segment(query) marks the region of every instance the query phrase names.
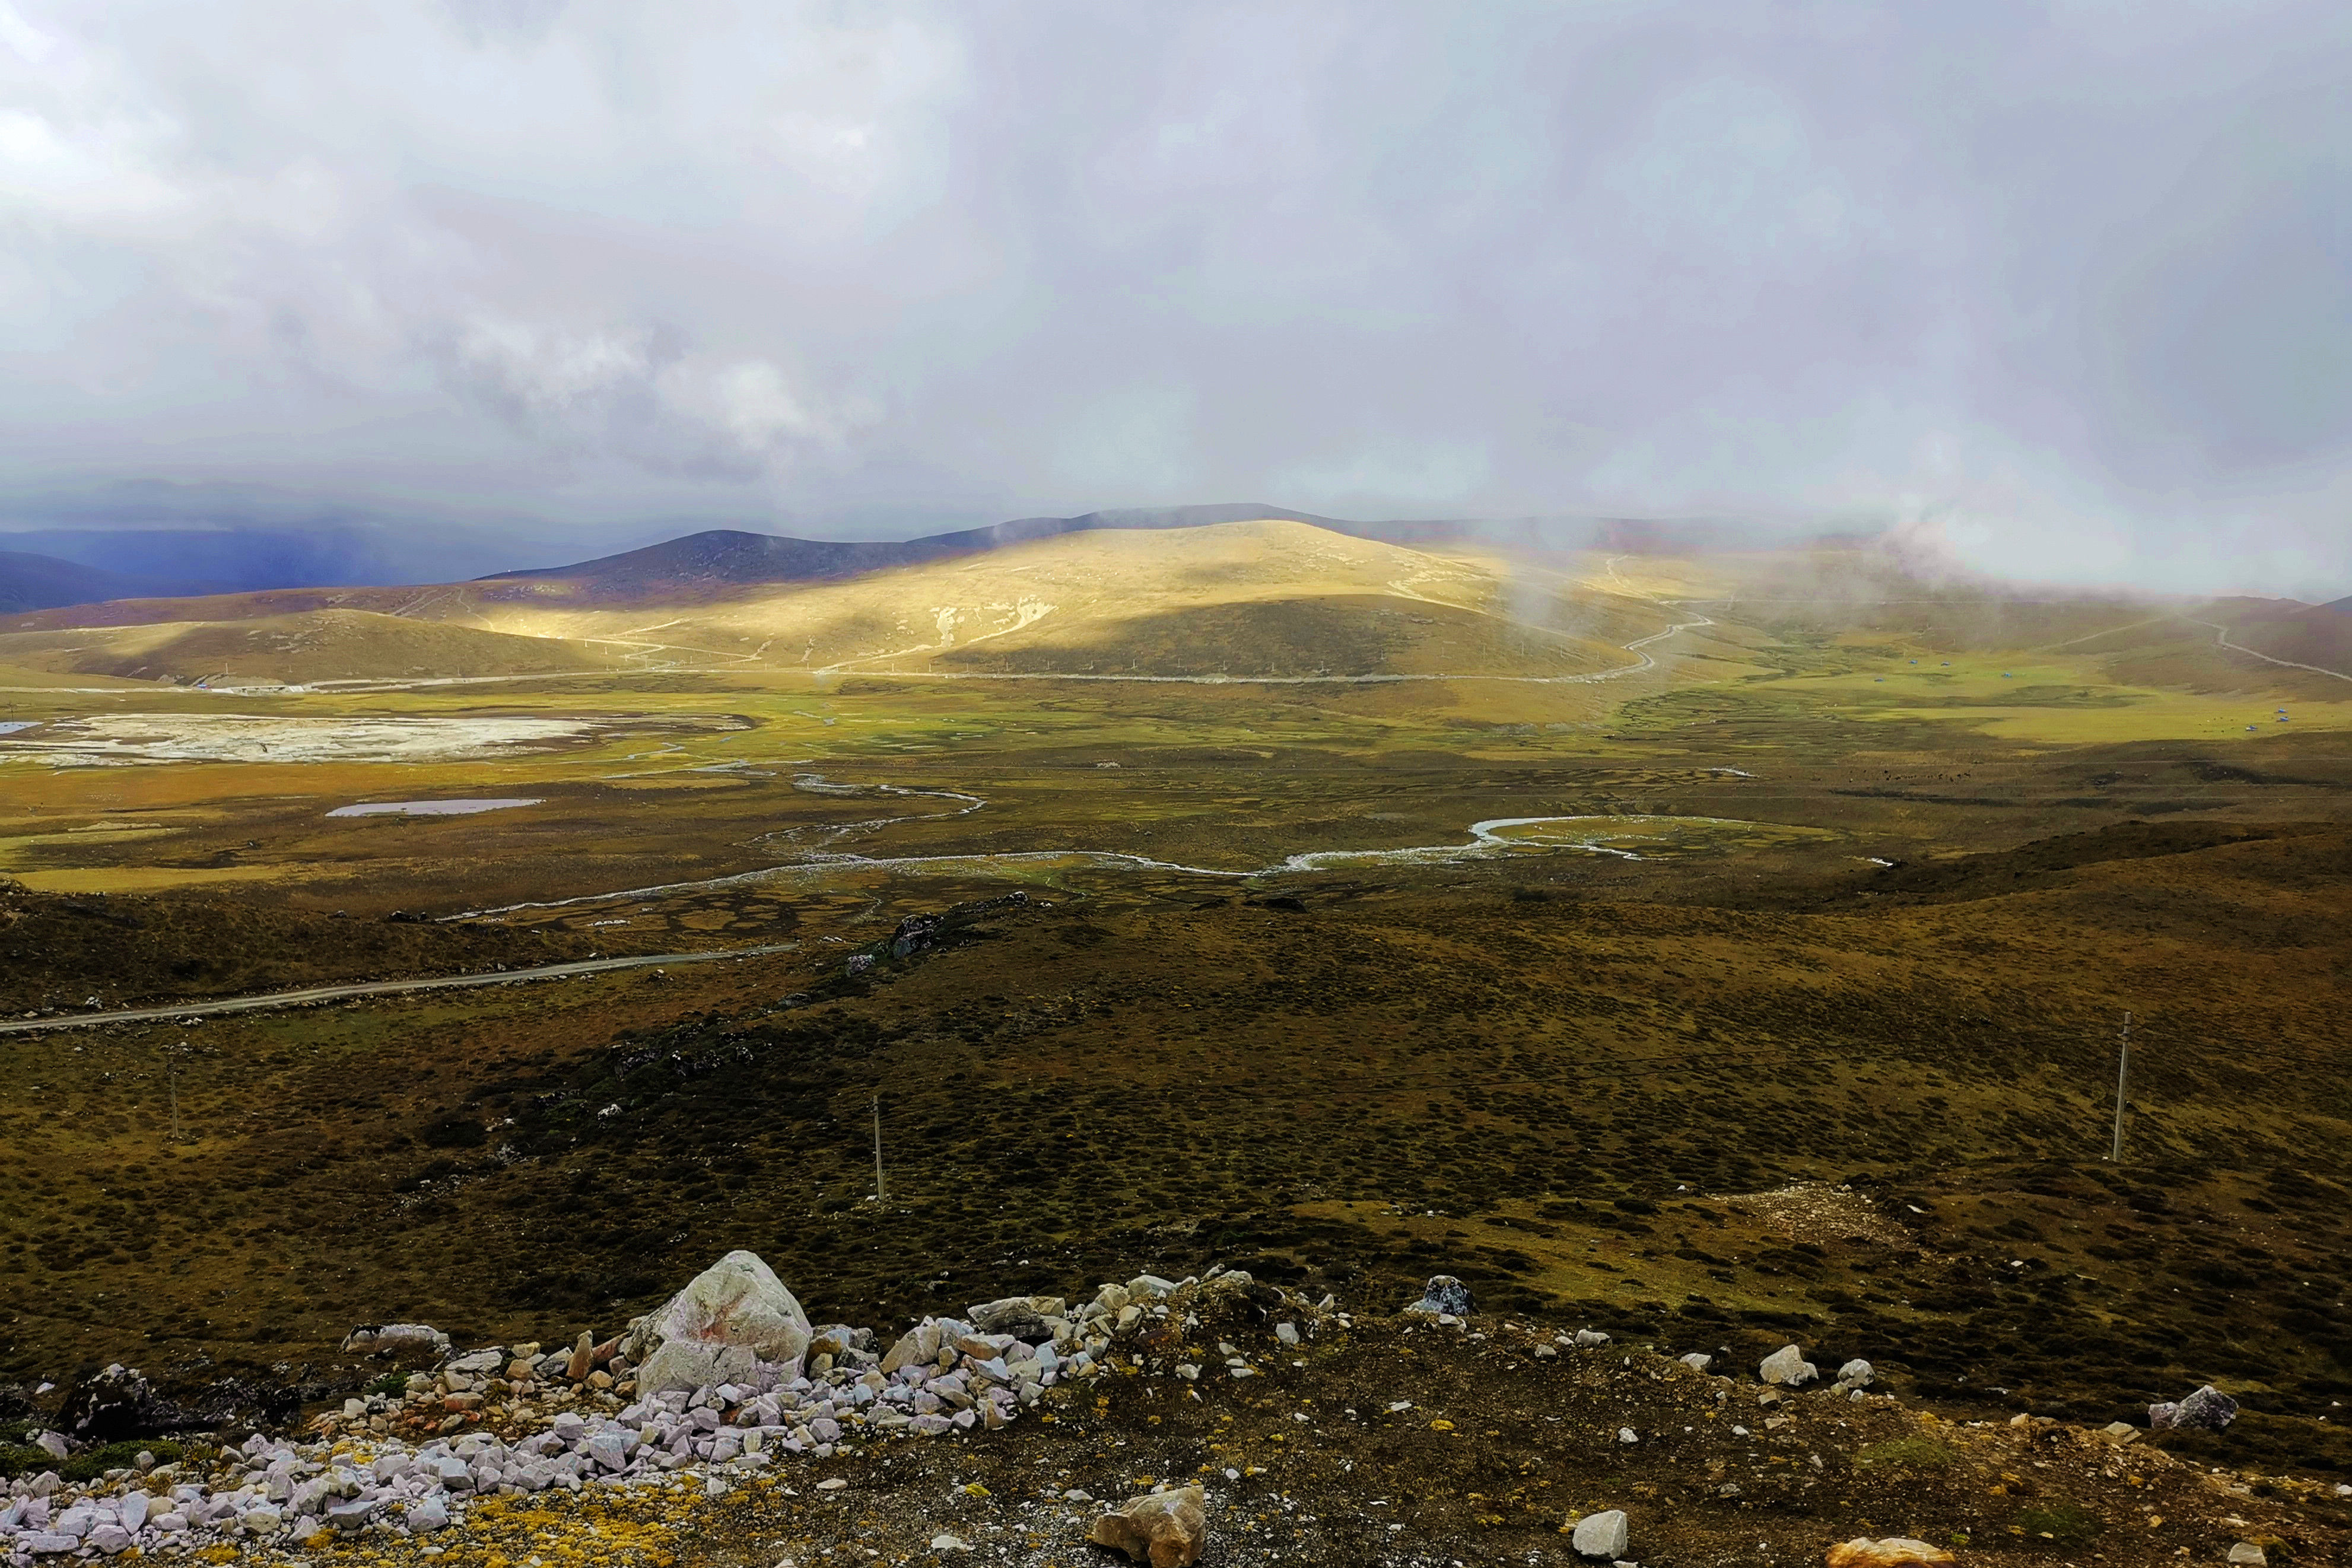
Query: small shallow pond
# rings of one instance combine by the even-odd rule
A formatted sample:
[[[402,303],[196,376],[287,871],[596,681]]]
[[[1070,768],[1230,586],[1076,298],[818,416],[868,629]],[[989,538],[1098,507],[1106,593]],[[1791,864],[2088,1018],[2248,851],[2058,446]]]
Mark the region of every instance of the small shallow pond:
[[[326,814],[331,818],[341,818],[380,815],[440,816],[465,815],[542,803],[540,799],[479,799],[359,803],[331,810]]]
[[[35,727],[42,721],[0,721],[0,736]]]

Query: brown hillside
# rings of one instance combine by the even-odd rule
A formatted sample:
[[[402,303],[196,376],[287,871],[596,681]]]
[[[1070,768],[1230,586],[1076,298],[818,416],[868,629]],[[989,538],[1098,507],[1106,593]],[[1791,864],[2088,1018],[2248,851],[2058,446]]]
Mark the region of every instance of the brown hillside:
[[[186,681],[225,678],[303,684],[335,680],[488,675],[601,669],[614,662],[592,651],[559,641],[338,608],[232,622],[166,622],[151,625],[0,632],[0,663],[87,674]]]
[[[2352,674],[2352,600],[2312,606],[2290,601],[2233,600],[2218,601],[2199,614],[2203,618],[2227,626],[2231,642],[2270,656]]]

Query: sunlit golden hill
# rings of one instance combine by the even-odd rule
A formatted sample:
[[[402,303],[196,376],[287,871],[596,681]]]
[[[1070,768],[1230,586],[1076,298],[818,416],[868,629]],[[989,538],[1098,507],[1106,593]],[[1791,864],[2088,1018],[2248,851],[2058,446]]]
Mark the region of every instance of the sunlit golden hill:
[[[224,674],[289,681],[533,673],[607,666],[860,672],[1226,675],[1593,674],[1626,664],[1623,644],[1672,624],[1674,613],[1629,584],[1589,583],[1472,555],[1420,551],[1282,518],[1175,528],[1080,530],[963,555],[815,580],[734,580],[708,570],[683,572],[666,589],[657,572],[633,572],[615,588],[600,562],[581,569],[432,587],[298,590],[175,601],[131,601],[28,614],[0,622],[0,665],[193,680]]]

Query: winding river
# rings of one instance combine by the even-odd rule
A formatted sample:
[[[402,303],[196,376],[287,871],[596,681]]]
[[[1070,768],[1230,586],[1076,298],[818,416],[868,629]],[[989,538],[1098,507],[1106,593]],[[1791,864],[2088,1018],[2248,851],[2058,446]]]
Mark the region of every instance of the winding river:
[[[1653,858],[1656,849],[1678,847],[1695,832],[1783,841],[1834,838],[1831,830],[1729,819],[1658,814],[1600,814],[1498,818],[1470,823],[1466,842],[1378,849],[1309,850],[1251,869],[1208,867],[1129,852],[1079,848],[893,856],[867,855],[827,846],[906,822],[943,820],[970,814],[986,806],[984,798],[956,790],[840,783],[804,774],[794,784],[805,792],[840,796],[876,794],[954,801],[950,811],[880,817],[851,823],[785,830],[769,836],[808,845],[799,856],[784,862],[726,875],[474,910],[446,917],[455,920],[665,897],[776,882],[817,885],[870,874],[1002,877],[1026,882],[1084,870],[1164,873],[1235,883],[1276,875],[1378,866],[1432,865],[1573,852],[1633,861]]]

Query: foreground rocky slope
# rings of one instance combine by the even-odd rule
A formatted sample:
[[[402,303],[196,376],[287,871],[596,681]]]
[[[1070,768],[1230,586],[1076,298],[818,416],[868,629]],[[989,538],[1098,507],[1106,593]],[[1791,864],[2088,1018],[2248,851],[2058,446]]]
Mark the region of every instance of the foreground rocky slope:
[[[424,1325],[390,1325],[354,1335],[353,1350],[421,1364],[312,1418],[304,1432],[80,1447],[58,1431],[36,1434],[0,1510],[0,1553],[14,1565],[127,1553],[450,1563],[919,1563],[1148,1562],[1453,1564],[1471,1562],[1714,1563],[2338,1562],[2352,1546],[2352,1489],[2183,1462],[2127,1428],[2096,1432],[2041,1417],[1954,1424],[1873,1391],[1866,1364],[1820,1376],[1794,1348],[1753,1369],[1517,1317],[1483,1314],[1446,1279],[1399,1315],[1363,1315],[1224,1270],[1178,1283],[1144,1276],[1082,1302],[1014,1296],[923,1322],[887,1345],[867,1330],[814,1324],[758,1259],[738,1252],[611,1341],[456,1350]],[[136,1375],[118,1372],[77,1390],[51,1417],[95,1442],[142,1419]]]

